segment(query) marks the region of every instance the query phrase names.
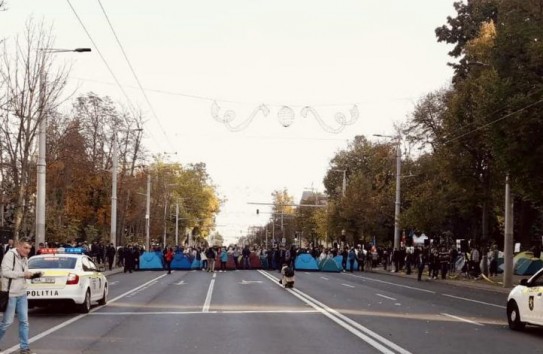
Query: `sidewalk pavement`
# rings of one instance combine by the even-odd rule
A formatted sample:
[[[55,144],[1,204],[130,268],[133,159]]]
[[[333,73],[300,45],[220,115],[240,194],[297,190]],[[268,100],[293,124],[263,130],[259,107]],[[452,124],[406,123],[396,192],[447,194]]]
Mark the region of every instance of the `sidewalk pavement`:
[[[101,272],[107,277],[110,275],[112,275],[123,272],[123,267],[113,267],[112,270],[105,270]]]
[[[421,283],[430,282],[443,282],[451,285],[464,287],[468,288],[492,291],[508,295],[512,288],[504,287],[503,284],[503,274],[493,277],[480,277],[476,279],[472,278],[468,278],[459,273],[447,275],[447,279],[442,279],[440,278],[433,280],[428,276],[428,271],[426,268],[423,274]],[[381,267],[373,269],[373,272],[386,275],[417,279],[418,270],[416,270],[407,276],[404,270],[397,273],[389,270],[385,270]],[[530,276],[525,276],[513,275],[513,287],[519,284],[521,280],[530,278]]]

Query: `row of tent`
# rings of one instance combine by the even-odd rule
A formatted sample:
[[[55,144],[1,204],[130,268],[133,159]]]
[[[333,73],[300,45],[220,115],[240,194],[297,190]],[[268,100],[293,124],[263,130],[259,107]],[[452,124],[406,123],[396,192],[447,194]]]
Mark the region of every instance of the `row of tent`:
[[[328,258],[319,262],[309,254],[301,254],[296,257],[295,266],[295,270],[306,271],[340,272],[343,270],[342,265],[342,256],[337,256],[334,258]],[[160,270],[164,269],[164,262],[162,252],[144,252],[139,259],[139,270]],[[175,270],[196,270],[202,268],[202,262],[187,255],[179,252],[175,254],[170,267]],[[267,260],[259,257],[255,254],[251,254],[250,261],[251,269],[268,268]],[[235,269],[235,264],[233,258],[229,257],[226,267],[227,271]],[[358,263],[356,259],[353,266],[354,270],[358,269]],[[348,261],[346,270],[350,271],[350,265]],[[214,269],[219,269],[218,261]],[[243,265],[240,262],[240,267]]]
[[[295,266],[295,270],[306,271],[341,272],[343,270],[342,263],[342,256],[337,256],[333,258],[329,258],[318,261],[309,254],[301,254],[296,257]],[[518,253],[514,258],[514,266],[515,274],[520,275],[534,275],[539,269],[543,268],[543,261],[539,258],[535,258],[532,252],[527,251]],[[144,252],[140,257],[139,270],[160,270],[164,268],[163,256],[161,252]],[[180,252],[175,254],[171,265],[172,269],[179,270],[188,270],[201,269],[202,265],[200,261],[191,257],[186,254]],[[253,253],[250,258],[250,265],[252,269],[268,268],[267,259],[261,258],[257,255]],[[226,265],[226,270],[231,270],[235,269],[234,259],[230,256]],[[503,271],[503,255],[500,251],[500,256],[498,261],[500,270]],[[354,270],[358,269],[358,263],[355,259],[353,266]],[[346,265],[346,270],[350,271],[350,264],[348,261]],[[219,269],[219,264],[218,262],[215,269]]]

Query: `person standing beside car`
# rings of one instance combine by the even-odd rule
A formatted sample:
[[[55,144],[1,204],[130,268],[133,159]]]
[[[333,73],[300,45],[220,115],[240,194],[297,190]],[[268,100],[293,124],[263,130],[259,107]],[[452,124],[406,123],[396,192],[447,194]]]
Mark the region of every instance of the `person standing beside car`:
[[[18,240],[16,247],[12,248],[5,254],[1,264],[2,277],[1,280],[2,289],[9,290],[9,300],[0,325],[0,341],[13,321],[16,313],[19,323],[20,354],[29,354],[33,352],[29,349],[29,330],[28,311],[27,286],[26,279],[32,279],[33,273],[28,270],[28,255],[31,249],[31,244],[29,238],[22,238]]]

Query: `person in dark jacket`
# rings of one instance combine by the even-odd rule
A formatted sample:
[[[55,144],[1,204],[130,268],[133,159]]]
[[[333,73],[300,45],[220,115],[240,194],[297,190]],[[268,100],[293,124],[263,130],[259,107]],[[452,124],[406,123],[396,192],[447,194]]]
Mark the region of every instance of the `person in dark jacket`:
[[[112,270],[112,268],[116,252],[115,248],[112,242],[107,246],[106,251],[106,256],[109,268],[109,270]]]
[[[426,264],[429,260],[429,251],[428,247],[424,247],[423,249],[418,252],[418,262],[417,260],[418,266],[417,264],[418,271],[418,275],[417,280],[421,282],[422,274],[423,272]]]
[[[132,245],[128,245],[125,249],[123,253],[124,255],[124,273],[128,272],[131,273],[133,272],[134,268],[135,259],[134,250],[132,247]]]
[[[243,261],[243,265],[244,269],[251,269],[250,262],[250,258],[251,252],[248,245],[246,245],[244,249],[242,251]]]
[[[342,259],[342,271],[344,272],[346,271],[348,256],[348,250],[346,246],[342,251],[341,253]]]

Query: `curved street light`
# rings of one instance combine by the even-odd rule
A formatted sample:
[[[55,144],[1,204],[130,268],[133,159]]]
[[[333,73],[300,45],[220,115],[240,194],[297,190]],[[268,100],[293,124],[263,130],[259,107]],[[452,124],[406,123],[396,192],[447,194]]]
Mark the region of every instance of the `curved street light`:
[[[41,65],[39,72],[40,87],[40,116],[38,131],[38,150],[37,173],[36,218],[36,235],[35,242],[36,244],[45,243],[45,223],[46,189],[46,138],[47,122],[44,116],[44,103],[45,99],[44,92],[45,82],[44,78],[43,65]],[[91,52],[91,48],[62,49],[48,48],[40,48],[39,51],[45,55],[45,53],[84,52]]]

